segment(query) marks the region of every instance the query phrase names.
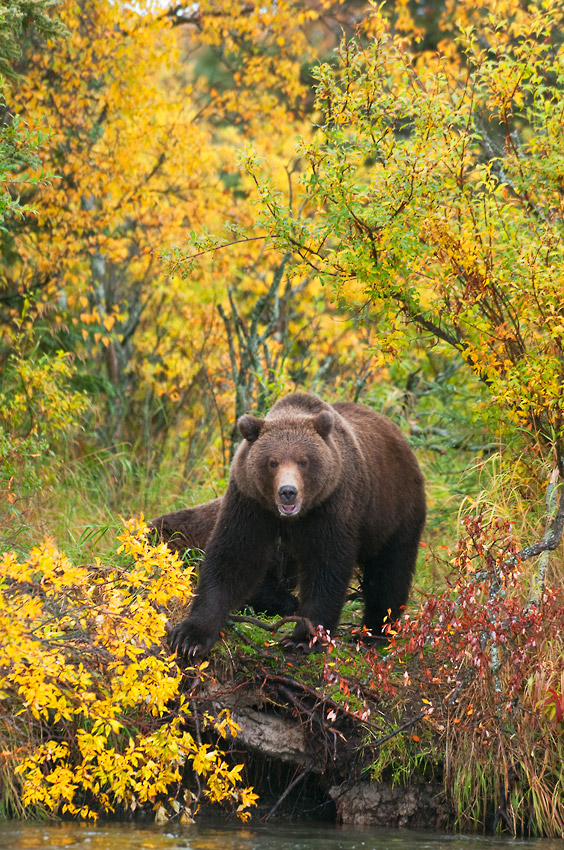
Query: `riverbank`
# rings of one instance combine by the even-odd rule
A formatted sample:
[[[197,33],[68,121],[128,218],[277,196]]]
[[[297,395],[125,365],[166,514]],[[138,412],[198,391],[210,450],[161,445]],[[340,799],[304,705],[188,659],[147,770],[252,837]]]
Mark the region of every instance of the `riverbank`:
[[[50,543],[36,549],[20,564],[14,554],[3,555],[0,606],[2,628],[0,678],[2,723],[0,788],[3,817],[150,818],[163,823],[190,822],[213,804],[248,822],[308,818],[333,822],[561,837],[564,833],[564,750],[561,679],[564,624],[562,593],[546,586],[533,598],[522,578],[508,527],[473,518],[459,544],[445,589],[403,615],[401,626],[387,625],[387,640],[371,644],[358,626],[360,601],[353,597],[345,607],[338,637],[323,636],[323,652],[288,655],[279,641],[293,626],[293,619],[236,615],[206,660],[182,671],[167,646],[167,623],[181,620],[192,593],[192,570],[164,545],[154,547],[134,522],[121,534],[119,551],[90,566],[76,566]]]
[[[502,833],[513,836],[564,836],[564,755],[561,671],[564,610],[560,591],[545,586],[534,599],[522,577],[508,526],[468,519],[466,536],[461,540],[445,590],[427,600],[418,611],[407,613],[399,627],[388,627],[388,642],[368,646],[355,623],[354,601],[346,610],[338,639],[329,641],[326,652],[287,656],[276,642],[288,625],[282,621],[264,623],[252,617],[236,617],[224,640],[215,648],[206,671],[211,683],[186,684],[193,712],[228,710],[241,730],[233,742],[233,757],[245,765],[244,778],[259,794],[262,818],[322,810],[341,823]]]

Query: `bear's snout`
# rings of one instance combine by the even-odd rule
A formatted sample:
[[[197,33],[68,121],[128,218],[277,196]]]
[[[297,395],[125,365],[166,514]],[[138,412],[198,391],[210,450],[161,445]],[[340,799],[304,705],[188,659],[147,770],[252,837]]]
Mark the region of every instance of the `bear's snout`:
[[[279,469],[274,482],[277,506],[279,513],[283,516],[296,516],[302,507],[300,494],[302,487],[301,477],[293,464],[282,464]]]
[[[278,493],[282,504],[287,505],[291,505],[295,504],[297,497],[298,493],[298,489],[294,486],[290,485],[284,485],[279,488]]]

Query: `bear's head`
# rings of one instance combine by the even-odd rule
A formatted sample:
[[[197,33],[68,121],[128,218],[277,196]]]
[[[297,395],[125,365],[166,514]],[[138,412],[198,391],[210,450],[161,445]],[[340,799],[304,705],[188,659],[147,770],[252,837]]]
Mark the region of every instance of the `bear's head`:
[[[244,439],[235,456],[233,467],[233,474],[239,489],[271,511],[284,518],[294,518],[303,516],[312,508],[322,503],[338,486],[341,476],[342,460],[335,439],[335,415],[330,409],[325,409],[314,415],[284,416],[262,419],[245,414],[238,421],[238,428]]]

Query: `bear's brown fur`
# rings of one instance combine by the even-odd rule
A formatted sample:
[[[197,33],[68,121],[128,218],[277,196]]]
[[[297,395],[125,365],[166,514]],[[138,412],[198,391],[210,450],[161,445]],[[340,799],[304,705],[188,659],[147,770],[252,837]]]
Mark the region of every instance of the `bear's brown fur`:
[[[162,515],[150,521],[149,526],[170,549],[177,552],[181,555],[188,549],[204,551],[215,527],[221,504],[221,497],[202,504]]]
[[[222,499],[218,498],[205,503],[162,515],[150,521],[149,526],[159,539],[182,557],[187,550],[205,550],[214,529],[219,513]],[[298,599],[293,595],[297,582],[297,571],[296,566],[286,553],[281,553],[279,546],[274,545],[270,554],[265,577],[260,587],[250,596],[244,600],[244,607],[252,607],[256,613],[263,613],[269,616],[288,616],[294,613],[298,606]]]
[[[204,655],[214,643],[229,613],[263,582],[275,540],[298,563],[300,615],[334,634],[355,564],[363,570],[362,588],[365,602],[364,625],[376,635],[380,635],[385,617],[397,618],[408,597],[425,516],[424,482],[416,460],[400,430],[387,418],[362,405],[349,403],[328,404],[313,395],[295,393],[277,402],[264,420],[245,414],[237,424],[244,439],[233,460],[229,482],[206,553],[195,599],[188,617],[171,631],[170,646],[184,656]],[[309,641],[308,629],[301,623],[296,626],[290,644],[303,645]]]

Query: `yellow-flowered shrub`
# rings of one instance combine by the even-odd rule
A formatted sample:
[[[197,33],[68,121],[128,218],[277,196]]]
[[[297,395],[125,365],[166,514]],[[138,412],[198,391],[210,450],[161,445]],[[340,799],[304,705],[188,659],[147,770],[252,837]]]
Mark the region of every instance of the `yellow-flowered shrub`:
[[[189,819],[197,808],[201,794],[190,790],[190,771],[198,777],[195,784],[210,801],[230,804],[244,820],[257,797],[251,789],[241,787],[241,765],[229,767],[219,749],[195,741],[185,726],[189,708],[180,688],[182,675],[167,649],[165,625],[172,610],[187,603],[192,593],[193,572],[163,545],[151,545],[142,522],[131,521],[120,536],[120,548],[110,565],[97,560],[94,566],[76,566],[49,541],[34,549],[22,564],[12,552],[0,556],[0,781],[3,815],[43,811],[94,819],[100,813],[152,805],[158,821],[174,815]],[[219,737],[237,734],[237,727],[224,712],[219,718],[205,717]],[[205,663],[194,673],[204,677]]]

